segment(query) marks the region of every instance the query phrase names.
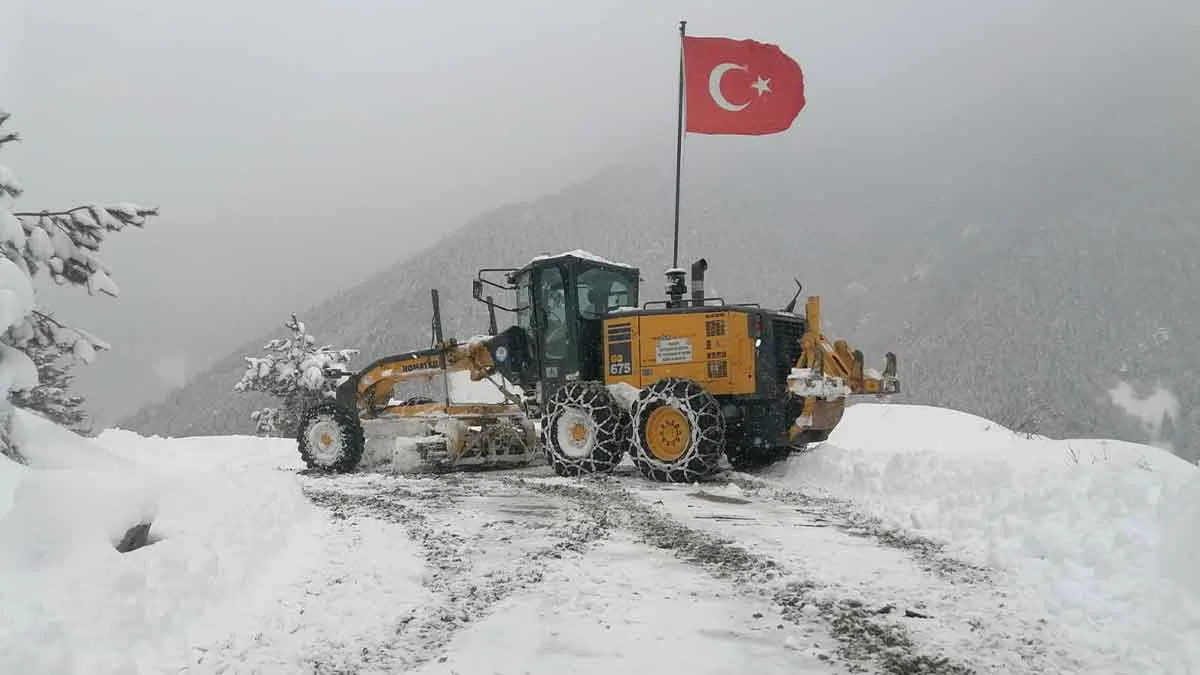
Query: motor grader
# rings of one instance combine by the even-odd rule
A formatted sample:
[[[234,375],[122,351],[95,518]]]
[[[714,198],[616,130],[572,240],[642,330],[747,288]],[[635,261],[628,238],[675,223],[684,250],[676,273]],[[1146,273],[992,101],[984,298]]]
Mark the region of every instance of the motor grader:
[[[337,472],[355,470],[364,454],[392,459],[402,470],[437,471],[526,466],[542,458],[562,477],[613,470],[627,454],[643,475],[656,481],[681,482],[700,480],[720,470],[723,457],[736,469],[768,463],[826,438],[839,422],[849,395],[891,395],[900,391],[895,354],[887,353],[882,373],[865,370],[862,353],[841,340],[830,343],[821,332],[820,297],[809,296],[798,314],[799,286],[787,306],[777,310],[704,295],[705,260],[692,264],[690,294],[685,269],[667,270],[666,300],[641,301],[638,268],[602,259],[584,251],[538,257],[519,268],[483,268],[473,281],[473,298],[488,305],[489,333],[462,341],[443,338],[437,291],[433,291],[433,343],[431,348],[382,358],[355,373],[346,373],[335,398],[305,412],[298,435],[300,453],[310,468]],[[491,396],[455,396],[455,377],[478,395],[480,383],[490,387]],[[397,392],[415,381],[431,386],[427,395],[397,397]],[[497,329],[496,311],[511,313],[514,323],[503,331]],[[501,291],[513,299],[510,303],[497,302],[490,291]]]

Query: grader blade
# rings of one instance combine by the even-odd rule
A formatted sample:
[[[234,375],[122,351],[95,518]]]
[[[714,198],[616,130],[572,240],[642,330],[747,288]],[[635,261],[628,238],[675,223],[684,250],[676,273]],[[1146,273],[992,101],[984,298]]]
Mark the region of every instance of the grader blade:
[[[787,377],[788,391],[790,395],[803,401],[802,410],[789,429],[789,435],[795,443],[817,442],[825,440],[840,421],[848,398],[857,395],[874,395],[878,397],[900,393],[900,382],[897,373],[897,361],[894,353],[887,352],[882,373],[864,368],[864,360],[861,350],[851,350],[847,342],[840,339],[831,344],[821,332],[820,301],[819,296],[809,296],[806,305],[806,331],[801,339],[802,347],[801,356]]]
[[[363,420],[367,462],[368,466],[397,473],[441,473],[464,470],[488,470],[518,468],[532,465],[539,456],[532,424],[520,414],[449,414],[439,415],[391,415]]]

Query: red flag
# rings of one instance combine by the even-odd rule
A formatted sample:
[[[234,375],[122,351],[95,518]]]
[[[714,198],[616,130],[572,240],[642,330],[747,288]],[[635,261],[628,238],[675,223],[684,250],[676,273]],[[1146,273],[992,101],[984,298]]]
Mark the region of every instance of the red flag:
[[[705,134],[765,135],[780,132],[789,128],[805,103],[802,71],[799,65],[776,45],[749,40],[685,36],[683,40],[686,98],[686,131]]]

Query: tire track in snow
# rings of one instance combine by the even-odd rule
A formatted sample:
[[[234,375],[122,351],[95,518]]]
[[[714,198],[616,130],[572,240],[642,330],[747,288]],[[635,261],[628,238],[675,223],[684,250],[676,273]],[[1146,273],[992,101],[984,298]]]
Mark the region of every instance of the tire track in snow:
[[[429,572],[423,584],[441,600],[394,617],[394,639],[362,647],[358,666],[351,671],[315,664],[314,673],[387,672],[410,670],[438,657],[457,631],[485,615],[496,602],[539,583],[548,567],[567,556],[581,556],[592,544],[606,537],[612,525],[605,510],[546,497],[543,493],[512,488],[487,478],[464,475],[422,480],[398,478],[374,478],[353,485],[332,478],[305,487],[310,499],[340,517],[381,519],[403,525],[411,542],[421,547]]]
[[[1087,657],[1075,650],[1069,637],[1059,627],[1049,622],[1043,605],[1034,593],[997,570],[989,583],[950,583],[944,574],[931,574],[906,546],[890,540],[888,546],[824,511],[798,508],[770,500],[735,498],[690,487],[628,485],[639,498],[654,503],[669,516],[718,537],[727,537],[794,570],[803,570],[823,597],[850,599],[904,624],[914,642],[936,647],[945,653],[959,654],[979,671],[1014,673],[1075,672],[1086,670]],[[823,521],[812,527],[817,517]]]
[[[751,496],[793,507],[822,524],[830,526],[852,535],[870,539],[883,546],[906,551],[923,570],[953,584],[984,584],[993,582],[993,570],[955,558],[946,553],[944,545],[929,538],[886,524],[881,519],[857,511],[851,502],[827,496],[818,497],[778,485],[768,480],[751,474],[733,472],[726,476],[728,482]]]
[[[839,645],[837,654],[852,671],[862,672],[871,664],[891,675],[964,675],[975,671],[945,655],[924,653],[903,627],[854,599],[832,599],[819,591],[818,585],[767,556],[752,552],[734,542],[688,526],[660,512],[622,485],[622,478],[615,476],[591,476],[570,480],[531,477],[501,477],[506,484],[571,499],[581,505],[600,505],[612,513],[622,529],[629,530],[646,543],[661,549],[672,550],[678,558],[730,583],[740,592],[765,599],[775,604],[785,619],[796,624],[824,623]]]

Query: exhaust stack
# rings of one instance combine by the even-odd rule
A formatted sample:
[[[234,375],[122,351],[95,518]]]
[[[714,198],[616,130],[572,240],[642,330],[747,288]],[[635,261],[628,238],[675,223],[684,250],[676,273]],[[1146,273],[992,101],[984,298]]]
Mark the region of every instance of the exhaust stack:
[[[702,258],[694,262],[691,267],[691,279],[692,285],[691,294],[693,307],[702,307],[705,303],[704,277],[708,266],[706,259]]]

